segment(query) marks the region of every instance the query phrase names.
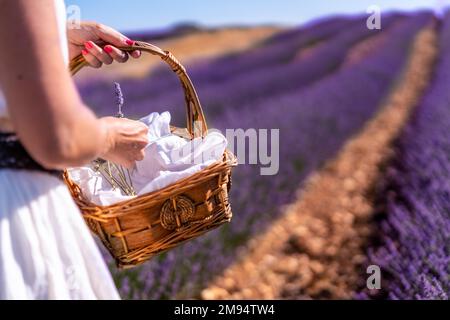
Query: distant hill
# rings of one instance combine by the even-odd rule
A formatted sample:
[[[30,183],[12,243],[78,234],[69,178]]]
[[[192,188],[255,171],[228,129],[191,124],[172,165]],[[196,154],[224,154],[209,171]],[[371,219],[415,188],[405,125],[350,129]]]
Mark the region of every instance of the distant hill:
[[[269,25],[261,26],[242,26],[238,25],[222,27],[205,27],[195,23],[181,23],[171,27],[163,29],[155,30],[147,30],[132,32],[128,32],[127,35],[130,38],[142,41],[152,41],[172,39],[193,34],[215,32],[223,30],[249,30],[261,28],[268,28],[279,29],[282,27]]]
[[[197,24],[193,23],[182,23],[168,28],[156,30],[147,30],[132,32],[128,32],[127,34],[130,38],[143,41],[156,40],[160,40],[182,36],[205,30],[205,28]]]

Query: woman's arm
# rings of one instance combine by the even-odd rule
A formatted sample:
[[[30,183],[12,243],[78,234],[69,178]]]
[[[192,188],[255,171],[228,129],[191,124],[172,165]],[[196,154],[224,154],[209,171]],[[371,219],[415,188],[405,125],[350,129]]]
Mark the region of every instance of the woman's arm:
[[[98,156],[110,157],[129,167],[133,161],[142,158],[142,149],[146,144],[146,127],[136,123],[135,127],[130,124],[130,120],[126,121],[107,119],[98,120],[95,116],[82,102],[63,60],[61,51],[53,0],[30,1],[26,0],[0,0],[0,41],[3,45],[0,55],[0,85],[4,91],[9,108],[9,112],[15,129],[23,145],[36,161],[49,168],[60,168],[81,165]],[[121,156],[122,151],[128,151],[126,157]]]

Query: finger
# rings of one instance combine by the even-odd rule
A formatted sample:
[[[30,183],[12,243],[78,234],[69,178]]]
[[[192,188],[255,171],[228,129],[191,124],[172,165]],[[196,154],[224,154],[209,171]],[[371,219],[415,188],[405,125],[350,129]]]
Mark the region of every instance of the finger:
[[[148,139],[147,137],[143,137],[141,141],[136,142],[135,145],[136,149],[140,150],[140,151],[144,149],[145,149],[148,144]]]
[[[133,44],[135,42],[130,40],[125,36],[119,32],[110,27],[106,26],[102,24],[97,24],[96,27],[96,32],[98,37],[104,41],[113,45],[117,47],[128,46]]]
[[[126,53],[110,45],[106,45],[104,48],[104,50],[111,58],[120,63],[124,63],[125,62],[129,59],[129,55]]]
[[[137,50],[133,51],[129,54],[134,58],[137,59],[141,56],[141,51]]]
[[[102,66],[102,62],[98,60],[95,56],[91,54],[86,50],[82,50],[82,54],[84,58],[89,65],[94,68],[99,68]]]
[[[137,154],[136,152],[135,159],[137,161],[142,161],[144,159],[145,155],[145,154],[144,150],[139,151]]]
[[[134,167],[135,163],[135,161],[133,160],[125,160],[121,163],[119,163],[123,166],[128,169],[132,169]]]
[[[141,132],[141,135],[142,133],[144,137],[147,142],[147,134],[149,130],[149,127],[143,123],[139,121],[137,121],[137,123]]]
[[[103,63],[108,65],[112,63],[113,61],[112,57],[110,56],[103,50],[97,45],[91,41],[89,41],[85,43],[85,47],[89,52],[90,53]]]

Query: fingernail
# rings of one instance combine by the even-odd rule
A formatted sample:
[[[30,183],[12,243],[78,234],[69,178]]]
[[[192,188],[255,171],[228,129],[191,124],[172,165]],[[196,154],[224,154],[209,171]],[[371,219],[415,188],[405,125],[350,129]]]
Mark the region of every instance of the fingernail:
[[[130,46],[135,44],[135,41],[128,39],[126,39],[125,42],[127,45],[131,45]]]
[[[112,53],[113,50],[111,46],[108,45],[104,47],[104,51],[108,53]]]
[[[84,49],[81,51],[82,55],[87,55],[88,53],[88,51]]]
[[[92,49],[93,48],[93,44],[89,41],[90,42],[87,42],[84,44],[87,50],[88,49]]]

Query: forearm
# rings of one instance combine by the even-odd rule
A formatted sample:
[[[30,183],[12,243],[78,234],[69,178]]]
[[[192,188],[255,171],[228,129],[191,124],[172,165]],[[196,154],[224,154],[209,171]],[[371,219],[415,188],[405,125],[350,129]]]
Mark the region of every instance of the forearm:
[[[28,149],[36,160],[46,167],[51,168],[64,168],[74,166],[81,166],[93,159],[100,156],[108,150],[110,146],[108,139],[108,128],[90,112],[87,108],[80,104],[79,112],[75,114],[67,121],[61,121],[55,118],[55,124],[45,137],[39,137],[44,143],[34,148],[35,140],[21,137],[19,132],[19,137],[26,147],[26,141],[30,142]]]
[[[24,0],[0,0],[0,43],[9,44],[0,51],[0,84],[6,96],[11,117],[15,130],[28,152],[39,162],[46,167],[57,168],[85,163],[103,152],[107,142],[105,129],[90,110],[83,105],[67,70],[61,53],[53,4],[53,0],[30,1]]]

